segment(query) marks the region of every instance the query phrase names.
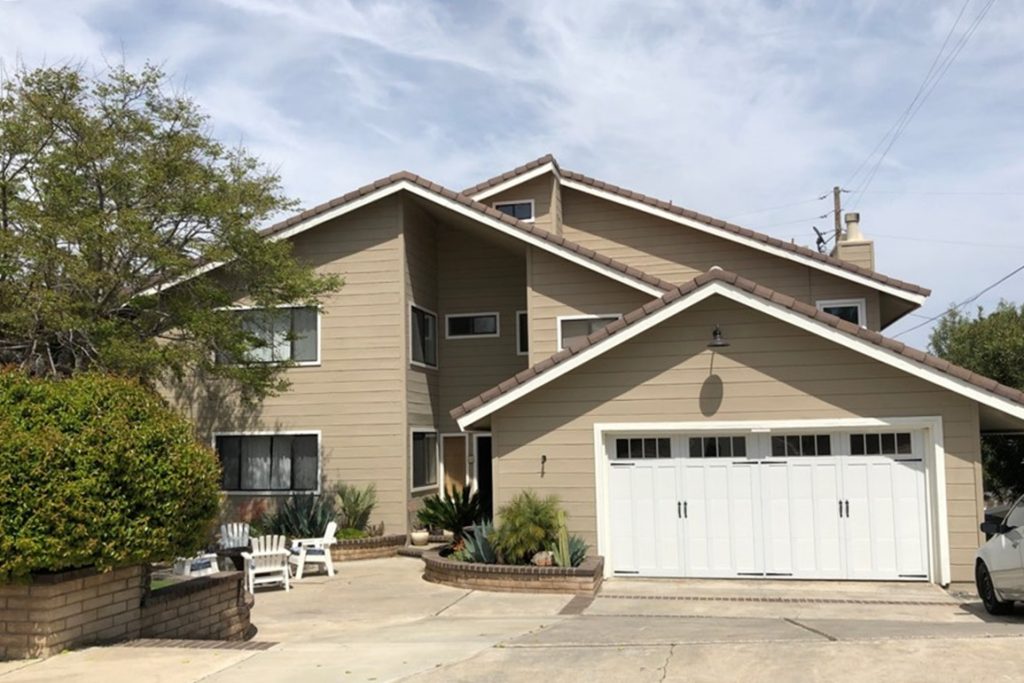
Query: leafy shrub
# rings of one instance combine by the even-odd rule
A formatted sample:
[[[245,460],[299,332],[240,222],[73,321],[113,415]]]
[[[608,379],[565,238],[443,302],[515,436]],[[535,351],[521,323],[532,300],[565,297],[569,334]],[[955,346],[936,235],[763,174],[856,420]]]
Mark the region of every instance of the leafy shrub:
[[[90,373],[63,380],[32,379],[15,370],[0,371],[0,583],[41,571],[57,571],[91,565],[104,570],[126,565],[168,560],[202,549],[218,512],[219,464],[212,450],[196,441],[191,423],[172,411],[161,398],[135,381]]]
[[[464,534],[462,547],[453,553],[454,559],[465,562],[472,562],[488,564],[497,564],[497,555],[490,540],[494,533],[494,528],[491,523],[486,522],[482,524],[474,524],[469,532]]]
[[[333,490],[336,497],[338,522],[341,527],[348,529],[366,530],[370,516],[377,502],[375,485],[371,483],[364,488],[343,483],[337,483]]]
[[[437,495],[430,496],[424,499],[422,508],[417,512],[417,518],[420,524],[425,527],[453,532],[457,538],[463,537],[465,528],[482,521],[484,512],[479,496],[475,493],[470,493],[469,488],[465,487],[458,491],[453,488],[444,499]]]
[[[334,537],[338,540],[349,540],[366,538],[368,534],[365,530],[348,527],[344,528],[339,528]]]
[[[527,564],[535,553],[551,547],[557,543],[559,503],[557,497],[551,496],[541,499],[534,491],[526,490],[517,495],[506,505],[499,510],[500,523],[492,541],[502,560],[509,564]]]
[[[279,504],[273,513],[263,518],[257,526],[260,533],[284,535],[289,538],[314,538],[323,536],[328,523],[335,520],[334,497],[311,494],[296,494],[289,497]]]

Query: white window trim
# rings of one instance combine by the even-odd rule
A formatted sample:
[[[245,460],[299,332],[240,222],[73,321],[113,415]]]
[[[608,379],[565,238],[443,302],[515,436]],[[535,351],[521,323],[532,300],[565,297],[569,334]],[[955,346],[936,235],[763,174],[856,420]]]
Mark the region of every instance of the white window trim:
[[[497,201],[492,204],[492,207],[499,211],[499,206],[517,204],[530,204],[530,209],[531,217],[527,219],[516,219],[526,223],[534,223],[536,215],[535,204],[534,199],[520,199],[516,200],[505,200]]]
[[[440,456],[441,443],[441,439],[437,429],[432,427],[410,427],[409,450],[409,489],[410,493],[420,493],[430,491],[440,493],[441,487],[443,480],[443,460]],[[433,433],[435,436],[435,451],[434,456],[436,465],[437,481],[433,484],[418,487],[414,487],[413,482],[414,458],[414,446],[413,435],[416,433]]]
[[[563,321],[583,320],[587,320],[605,318],[611,318],[620,319],[623,317],[621,313],[608,313],[604,314],[587,314],[556,316],[556,351],[563,350],[563,345],[562,330],[561,326]]]
[[[458,313],[445,315],[445,340],[451,340],[494,338],[500,337],[500,316],[499,312],[492,311],[492,312]],[[496,325],[495,326],[496,330],[494,333],[482,334],[454,335],[449,334],[448,320],[454,319],[472,317],[480,317],[482,316],[494,316]]]
[[[317,487],[312,490],[230,490],[219,489],[222,494],[230,496],[280,496],[303,495],[321,495],[321,488],[323,472],[323,454],[322,431],[317,429],[300,429],[298,430],[282,430],[270,431],[266,430],[248,431],[216,431],[211,434],[210,446],[216,453],[216,438],[223,436],[284,436],[288,435],[299,436],[315,435],[317,439]],[[218,453],[218,463],[220,458]]]
[[[411,317],[412,311],[414,308],[434,316],[435,320],[435,334],[438,334],[437,325],[439,318],[436,312],[414,303],[410,302],[409,309],[409,315],[407,319],[408,327],[407,340],[409,359],[410,365],[426,369],[435,370],[439,369],[440,349],[440,345],[435,343],[435,365],[430,365],[413,359],[413,347]]]
[[[858,310],[858,325],[863,328],[867,328],[866,301],[864,298],[852,298],[850,299],[839,299],[817,300],[815,303],[818,310],[824,312],[826,307],[844,307],[855,306]]]
[[[283,361],[253,362],[262,365],[288,365],[288,367],[314,367],[322,365],[322,309],[317,306],[309,306],[298,304],[281,304],[269,307],[250,305],[236,305],[220,307],[215,310],[232,311],[242,311],[275,309],[314,308],[316,312],[316,359],[312,361]],[[229,365],[242,365],[237,362]]]
[[[517,310],[515,313],[515,340],[516,356],[529,356],[529,336],[528,331],[529,323],[528,312],[525,310]],[[521,320],[521,315],[526,317],[525,323],[527,326],[527,348],[524,350],[520,349],[519,342],[521,335],[521,330],[523,322]]]

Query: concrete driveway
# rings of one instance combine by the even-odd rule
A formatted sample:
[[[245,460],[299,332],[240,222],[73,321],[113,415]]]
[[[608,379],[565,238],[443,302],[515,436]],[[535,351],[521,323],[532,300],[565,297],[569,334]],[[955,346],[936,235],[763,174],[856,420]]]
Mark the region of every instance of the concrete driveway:
[[[203,642],[194,647],[168,647],[152,641],[77,651],[39,662],[0,663],[0,682],[73,680],[85,682],[144,681],[213,683],[279,681],[519,681],[537,676],[547,680],[716,681],[893,680],[1022,680],[1024,671],[1018,652],[1024,643],[1024,613],[1000,620],[987,617],[976,603],[954,600],[939,588],[924,584],[612,580],[596,599],[473,592],[423,583],[418,560],[399,558],[341,565],[337,578],[308,577],[292,590],[259,592],[253,617],[260,634],[241,650]]]

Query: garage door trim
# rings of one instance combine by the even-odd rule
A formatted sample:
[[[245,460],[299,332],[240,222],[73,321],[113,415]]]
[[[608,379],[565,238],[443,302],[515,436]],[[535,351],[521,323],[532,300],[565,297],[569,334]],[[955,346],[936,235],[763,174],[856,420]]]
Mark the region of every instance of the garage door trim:
[[[945,459],[941,416],[921,416],[914,417],[818,419],[743,421],[663,422],[595,423],[594,428],[594,450],[598,552],[605,557],[604,569],[606,577],[612,576],[613,561],[610,525],[609,464],[605,442],[608,434],[649,433],[745,432],[758,433],[780,430],[818,430],[881,429],[921,430],[924,449],[928,519],[932,552],[930,560],[932,580],[944,586],[950,583],[951,575],[946,494]]]

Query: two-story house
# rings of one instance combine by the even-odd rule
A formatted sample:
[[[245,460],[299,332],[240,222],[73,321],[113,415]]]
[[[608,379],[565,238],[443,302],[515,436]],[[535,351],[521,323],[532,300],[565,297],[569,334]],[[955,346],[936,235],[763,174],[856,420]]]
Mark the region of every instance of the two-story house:
[[[883,337],[882,330],[923,304],[929,290],[875,272],[872,243],[862,237],[854,215],[831,257],[560,168],[549,155],[458,193],[409,173],[396,173],[266,229],[266,239],[291,239],[297,257],[345,279],[344,288],[327,298],[321,310],[283,309],[272,358],[290,358],[290,388],[243,421],[188,405],[222,458],[225,491],[240,496],[315,491],[334,482],[375,483],[380,497],[375,516],[391,532],[406,530],[419,499],[453,485],[474,487],[493,511],[523,488],[560,497],[572,527],[606,558],[607,572],[614,575],[929,580],[940,584],[971,580],[982,507],[980,432],[1024,426],[1024,394]]]

